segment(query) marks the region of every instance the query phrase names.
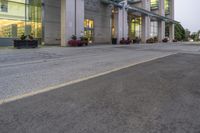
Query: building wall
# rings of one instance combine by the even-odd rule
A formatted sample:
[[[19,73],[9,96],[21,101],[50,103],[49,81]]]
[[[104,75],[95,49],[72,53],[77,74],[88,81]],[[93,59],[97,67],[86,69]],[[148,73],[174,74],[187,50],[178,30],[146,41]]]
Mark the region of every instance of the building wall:
[[[94,20],[94,43],[111,43],[111,8],[108,6],[103,4],[98,0],[85,0],[85,19],[90,19]],[[60,0],[47,0],[45,1],[45,5],[44,12],[45,12],[44,19],[44,38],[45,44],[49,45],[53,44],[60,44],[61,34],[61,15],[60,10],[61,6]]]
[[[33,0],[29,3],[28,1],[23,1],[15,0],[9,1],[11,0],[6,0],[1,2],[0,3],[0,46],[4,46],[13,45],[13,39],[20,38],[23,34],[27,35],[31,35],[30,34],[35,38],[39,39],[40,41],[41,35],[41,6],[39,6],[41,1]],[[24,12],[27,11],[27,13]],[[25,23],[28,22],[30,23]]]
[[[104,4],[102,4],[100,0],[84,0],[85,4],[84,7],[85,9],[81,8],[81,10],[78,5],[79,10],[82,11],[84,10],[85,19],[90,19],[94,20],[94,43],[111,43],[111,14],[111,6]],[[44,35],[43,38],[45,42],[46,45],[50,44],[55,45],[53,44],[60,45],[61,43],[61,0],[41,0],[44,2],[43,13],[44,11],[43,26],[43,31]],[[134,4],[131,6],[135,6],[149,10],[149,0],[142,0],[142,1]],[[170,16],[166,16],[173,19],[174,17],[174,0],[170,0],[172,4],[172,6],[170,12]],[[2,38],[3,40],[3,44],[10,44],[12,38]],[[171,28],[170,33],[174,33],[174,28],[172,24]],[[150,24],[146,24],[142,26],[145,28],[150,27]],[[154,10],[153,12],[159,14],[159,10]],[[134,13],[132,14],[140,16],[142,14],[138,13]],[[171,34],[171,38],[173,38],[174,34]],[[145,31],[149,34],[149,30]],[[143,21],[143,23],[145,22],[147,21]],[[77,21],[79,18],[78,16]],[[79,22],[82,23],[82,21]],[[9,42],[7,43],[4,42]]]
[[[45,44],[50,45],[58,45],[60,44],[61,36],[61,8],[61,1],[59,0],[45,0],[44,13],[44,38]]]
[[[85,19],[90,19],[94,20],[94,43],[111,43],[111,7],[108,6],[101,3],[100,0],[85,0]]]
[[[136,2],[136,3],[129,5],[131,6],[140,7],[138,8],[143,8],[142,2]]]

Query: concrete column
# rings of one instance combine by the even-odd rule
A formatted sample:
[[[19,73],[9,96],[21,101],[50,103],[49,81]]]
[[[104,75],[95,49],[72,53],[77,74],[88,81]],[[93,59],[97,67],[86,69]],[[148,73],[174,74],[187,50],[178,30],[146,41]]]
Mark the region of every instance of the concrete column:
[[[113,19],[114,23],[113,21],[114,28],[114,32],[113,36],[114,38],[118,38],[119,41],[118,34],[118,10],[116,14],[116,9],[114,9],[114,21]]]
[[[169,27],[169,38],[171,43],[174,39],[175,37],[175,36],[174,32],[175,33],[174,25],[175,26],[174,24],[170,24]]]
[[[150,17],[148,16],[142,16],[142,39],[141,37],[142,43],[146,43],[146,40],[150,38]]]
[[[146,40],[149,39],[150,35],[150,17],[148,16],[143,15],[142,18],[142,38],[141,39],[143,43],[146,43]],[[143,9],[150,11],[150,0],[144,0],[142,1]]]
[[[117,23],[117,27],[118,31],[117,29],[118,33],[117,36],[118,40],[119,40],[124,37],[125,38],[129,37],[128,36],[128,20],[127,22],[128,18],[127,11],[124,9],[119,9],[118,12]]]
[[[61,0],[61,46],[67,46],[68,39],[69,40],[70,40],[72,35],[77,35],[75,36],[80,37],[82,31],[83,33],[84,31],[84,0]]]
[[[161,42],[162,42],[162,41],[165,37],[165,22],[160,20],[159,22],[158,20],[158,41]]]
[[[84,11],[85,11],[84,6],[84,0],[76,0],[76,35],[79,39],[80,38],[82,33],[84,33],[84,18],[85,20]]]
[[[123,28],[123,24],[122,19],[123,17],[122,16],[123,12],[122,9],[118,9],[117,20],[117,33],[118,43],[120,41],[123,36],[123,32],[122,34],[123,30],[122,32]]]
[[[115,14],[114,18],[115,24],[114,22],[115,26],[115,32],[116,36],[118,39],[118,44],[119,42],[123,37],[126,38],[128,37],[128,13],[126,9],[125,8],[126,4],[127,6],[127,0],[125,2],[125,4],[124,8],[118,8],[118,12]]]
[[[159,20],[158,23],[158,41],[161,42],[162,42],[163,38],[165,38],[165,22],[161,20]],[[159,3],[159,15],[164,16],[165,16],[165,7],[164,0],[160,0]]]
[[[75,35],[75,3],[74,1],[66,0],[61,0],[61,46],[67,46],[67,42],[74,33]]]
[[[171,19],[174,19],[174,12],[175,14],[174,9],[174,0],[171,0],[170,15]]]
[[[169,27],[169,38],[171,42],[172,42],[175,37],[175,34],[174,36],[175,33],[174,34],[175,31],[174,27],[176,26],[174,24],[170,24]],[[173,19],[174,19],[174,0],[171,0],[170,14],[170,18]]]

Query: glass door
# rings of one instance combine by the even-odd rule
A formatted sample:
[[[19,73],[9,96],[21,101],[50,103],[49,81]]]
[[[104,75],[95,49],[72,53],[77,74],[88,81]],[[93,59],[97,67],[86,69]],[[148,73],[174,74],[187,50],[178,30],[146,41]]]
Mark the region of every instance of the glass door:
[[[141,17],[137,17],[131,20],[131,34],[130,35],[131,39],[141,38],[142,25],[141,21]]]
[[[41,38],[42,36],[42,15],[41,0],[27,0],[26,9],[26,24],[25,28],[26,30],[26,34],[27,34],[31,35],[36,38]]]
[[[84,27],[85,31],[84,32],[84,36],[88,38],[89,43],[92,43],[94,40],[94,21],[90,19],[85,19],[84,23]]]

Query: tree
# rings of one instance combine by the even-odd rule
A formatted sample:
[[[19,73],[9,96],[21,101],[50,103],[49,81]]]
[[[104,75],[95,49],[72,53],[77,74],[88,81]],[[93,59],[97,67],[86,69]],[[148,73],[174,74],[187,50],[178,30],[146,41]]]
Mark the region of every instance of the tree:
[[[185,40],[186,36],[186,34],[185,30],[181,24],[180,23],[176,23],[178,24],[175,24],[175,39],[179,41],[181,41]],[[169,24],[166,24],[165,33],[166,36],[169,36]]]
[[[198,41],[200,41],[200,29],[198,32]]]
[[[185,29],[185,41],[188,41],[190,37],[191,31],[190,33],[189,29]]]
[[[177,24],[175,24],[175,39],[179,41],[181,41],[185,40],[185,30],[181,24],[179,23]]]
[[[199,41],[199,32],[194,32],[189,36],[195,41]]]
[[[195,32],[194,32],[190,35],[191,39],[195,40],[196,34]]]

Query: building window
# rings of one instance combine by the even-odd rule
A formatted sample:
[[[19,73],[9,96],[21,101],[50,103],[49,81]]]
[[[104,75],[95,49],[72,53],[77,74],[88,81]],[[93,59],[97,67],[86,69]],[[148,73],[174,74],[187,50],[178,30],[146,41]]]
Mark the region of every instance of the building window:
[[[0,15],[0,38],[14,38],[19,37],[23,34],[27,35],[31,35],[30,34],[36,38],[41,38],[42,30],[42,26],[41,21],[42,17],[41,4],[41,0],[27,0],[28,3],[25,2],[25,0],[6,0],[6,2],[3,2],[6,4],[7,8],[7,12],[1,10]],[[2,5],[2,1],[5,1],[5,0],[0,0],[0,1]]]
[[[8,0],[0,0],[0,12],[8,12]]]
[[[84,36],[88,38],[89,43],[92,43],[93,42],[94,34],[94,20],[89,19],[85,19],[84,22],[84,27],[85,31],[84,32]]]
[[[151,10],[154,10],[159,8],[159,0],[151,0]]]
[[[170,0],[165,0],[165,14],[168,15],[170,14]]]
[[[94,27],[94,21],[89,19],[85,19],[84,23],[84,27],[87,28],[93,29]]]
[[[130,30],[131,34],[130,37],[132,38],[130,39],[141,38],[141,36],[142,32],[141,34],[142,28],[141,17],[137,17],[131,20],[131,32]]]
[[[151,29],[150,36],[153,37],[157,37],[158,35],[158,22],[156,21],[151,21]]]

